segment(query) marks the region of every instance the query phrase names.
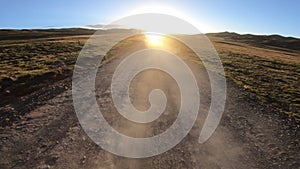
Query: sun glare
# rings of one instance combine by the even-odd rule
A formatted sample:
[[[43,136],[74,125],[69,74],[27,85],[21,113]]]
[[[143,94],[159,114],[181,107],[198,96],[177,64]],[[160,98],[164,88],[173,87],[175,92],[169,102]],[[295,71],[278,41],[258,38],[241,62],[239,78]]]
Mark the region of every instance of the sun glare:
[[[164,43],[162,43],[163,35],[159,34],[150,33],[146,33],[146,39],[147,43],[153,46],[160,46]]]
[[[137,6],[136,9],[132,10],[131,11],[126,13],[127,16],[139,14],[149,13],[153,13],[171,15],[177,17],[190,23],[197,27],[200,31],[201,32],[211,32],[212,29],[208,26],[210,24],[201,23],[197,20],[193,19],[193,17],[186,14],[189,13],[187,12],[189,11],[178,8],[175,6],[170,6],[169,4],[167,5],[163,3],[148,3],[150,4],[146,4],[143,6]],[[183,34],[192,34],[196,32],[173,32],[173,30],[168,30],[171,32],[161,32],[163,33],[170,34],[174,34],[178,33]],[[144,29],[144,30],[148,31],[152,31],[150,30]],[[202,23],[205,20],[201,20]],[[181,12],[184,11],[186,12]]]

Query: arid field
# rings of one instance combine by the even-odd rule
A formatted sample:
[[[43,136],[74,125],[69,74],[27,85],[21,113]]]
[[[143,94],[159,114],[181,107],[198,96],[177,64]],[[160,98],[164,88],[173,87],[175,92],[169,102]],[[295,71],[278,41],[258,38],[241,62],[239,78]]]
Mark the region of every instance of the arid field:
[[[197,139],[201,123],[193,129],[187,137],[173,149],[161,155],[145,159],[129,159],[117,156],[104,151],[90,140],[80,127],[73,109],[71,91],[72,73],[77,58],[86,41],[95,31],[90,29],[72,29],[16,30],[0,30],[0,155],[0,168],[152,168],[219,168],[225,165],[225,168],[287,168],[296,169],[300,167],[300,148],[299,144],[300,134],[300,39],[277,36],[241,35],[227,32],[207,34],[218,53],[224,67],[228,85],[228,93],[225,111],[219,127],[208,143],[195,147],[193,140]],[[100,66],[105,68],[106,72],[98,72],[96,83],[105,85],[96,90],[96,96],[107,98],[98,102],[101,108],[116,112],[113,108],[105,105],[111,103],[110,94],[105,95],[109,86],[109,78],[113,69],[127,53],[148,47],[144,42],[144,36],[140,35],[125,40],[119,43],[106,54]],[[174,119],[175,115],[167,112],[178,111],[170,104],[162,120],[148,126],[139,126],[143,129],[136,130],[134,124],[129,124],[127,129],[118,128],[119,125],[125,123],[124,119],[116,115],[106,114],[112,126],[129,135],[133,134],[144,135],[144,131],[148,131],[147,135],[157,134],[171,125],[167,118]],[[169,90],[166,84],[173,83],[172,79],[160,72],[152,71],[138,76],[133,86],[138,91],[147,93],[152,89],[151,85],[160,87]],[[177,41],[170,39],[165,47],[183,58],[192,67],[194,72],[199,72],[199,78],[205,81],[207,74],[200,61],[188,47],[181,44]],[[103,31],[99,36],[113,36],[119,33],[133,30],[112,30]],[[176,87],[171,85],[168,98],[177,98]],[[148,79],[158,77],[163,80],[158,83],[153,83]],[[132,101],[138,105],[141,98],[133,95]],[[203,86],[204,94],[209,85],[205,82]],[[204,113],[197,121],[203,122]],[[153,129],[153,126],[159,126],[159,129]],[[145,108],[146,103],[140,107]],[[140,81],[146,80],[145,84]],[[139,84],[146,86],[142,88]],[[207,93],[209,99],[209,89]]]

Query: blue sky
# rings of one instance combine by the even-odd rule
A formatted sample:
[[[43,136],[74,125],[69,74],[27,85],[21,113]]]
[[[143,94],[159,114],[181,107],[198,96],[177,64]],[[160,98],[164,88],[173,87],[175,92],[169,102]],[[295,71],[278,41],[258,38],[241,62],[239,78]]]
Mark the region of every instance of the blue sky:
[[[242,33],[265,34],[279,34],[289,36],[300,37],[300,0],[251,0],[247,1],[239,0],[146,0],[106,0],[102,1],[98,0],[10,0],[1,0],[0,13],[0,28],[34,28],[59,27],[63,27],[82,26],[92,24],[107,24],[116,20],[124,16],[127,16],[136,12],[153,12],[166,11],[175,16],[179,14],[190,18],[196,23],[203,26],[203,32],[215,32],[228,31]]]

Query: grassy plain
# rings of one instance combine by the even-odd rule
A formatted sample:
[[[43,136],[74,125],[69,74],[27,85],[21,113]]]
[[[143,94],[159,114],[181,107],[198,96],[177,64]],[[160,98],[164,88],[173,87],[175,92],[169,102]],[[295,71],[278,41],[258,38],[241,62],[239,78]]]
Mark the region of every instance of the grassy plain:
[[[297,47],[300,41],[299,39],[291,38],[277,37],[277,42],[273,36],[264,36],[262,41],[260,37],[250,35],[246,37],[241,35],[226,33],[208,34],[208,36],[217,50],[225,68],[225,72],[227,77],[241,87],[255,94],[256,98],[286,114],[294,119],[300,120],[300,83],[299,79],[300,73],[300,51]],[[0,93],[2,100],[0,105],[8,104],[11,97],[20,97],[37,89],[48,83],[53,83],[57,80],[71,75],[77,57],[85,42],[94,31],[90,30],[76,29],[65,29],[61,30],[45,30],[23,31],[0,30]],[[118,54],[118,49],[130,44],[143,40],[141,37],[135,37],[121,43],[111,50],[106,57],[107,60],[110,56]],[[174,53],[181,55],[187,55],[192,59],[192,53],[187,47],[182,47],[176,42],[172,42],[171,45]],[[255,37],[257,38],[255,44]]]

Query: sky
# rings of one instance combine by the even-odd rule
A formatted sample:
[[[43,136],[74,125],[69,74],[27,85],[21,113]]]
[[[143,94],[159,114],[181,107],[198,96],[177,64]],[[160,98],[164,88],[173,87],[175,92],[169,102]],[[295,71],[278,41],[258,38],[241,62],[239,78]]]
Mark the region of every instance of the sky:
[[[147,12],[164,13],[176,16],[185,20],[197,26],[203,33],[212,32],[221,32],[228,31],[230,32],[258,34],[278,34],[286,36],[291,36],[300,38],[300,0],[251,0],[247,1],[239,0],[149,0],[47,0],[0,0],[1,4],[0,9],[0,28],[13,28],[17,29],[30,28],[67,27],[74,27],[99,24],[108,24],[121,18],[129,15]]]

